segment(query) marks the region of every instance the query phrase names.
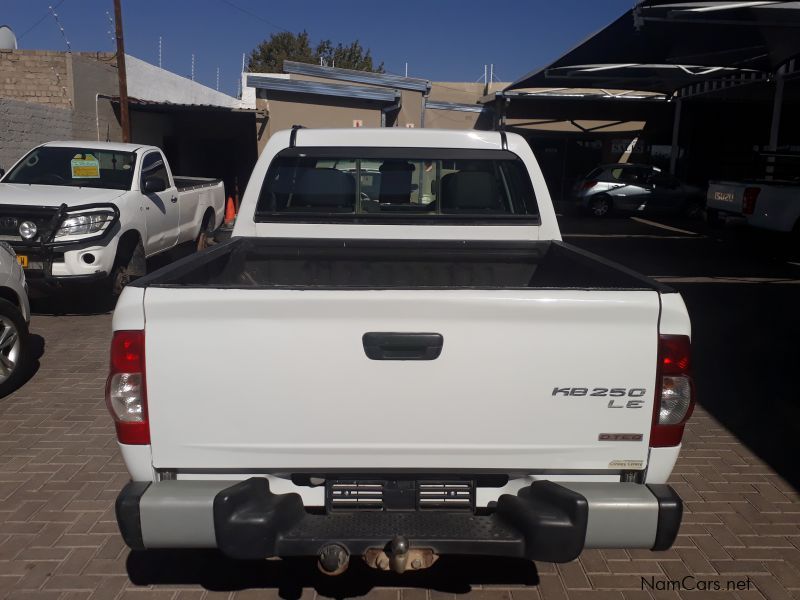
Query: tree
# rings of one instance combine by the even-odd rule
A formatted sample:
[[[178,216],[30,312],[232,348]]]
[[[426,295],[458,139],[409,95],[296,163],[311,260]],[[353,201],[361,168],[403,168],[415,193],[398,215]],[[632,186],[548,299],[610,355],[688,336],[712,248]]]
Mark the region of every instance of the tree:
[[[335,48],[330,40],[321,40],[317,46],[315,52],[318,61],[321,58],[324,65],[354,70],[375,72],[380,73],[384,73],[384,64],[382,61],[376,68],[373,64],[373,60],[369,48],[365,51],[357,39],[346,47],[340,42]]]
[[[284,60],[324,65],[357,70],[384,73],[383,62],[375,66],[369,49],[364,49],[357,40],[347,45],[340,43],[335,46],[330,40],[321,40],[312,51],[307,31],[296,34],[288,32],[272,34],[270,38],[262,42],[251,52],[247,69],[252,72],[282,72]]]
[[[296,34],[289,32],[283,32],[272,34],[270,38],[262,42],[251,52],[247,69],[252,72],[269,72],[274,73],[282,71],[284,60],[312,63],[319,62],[311,48],[307,31]]]

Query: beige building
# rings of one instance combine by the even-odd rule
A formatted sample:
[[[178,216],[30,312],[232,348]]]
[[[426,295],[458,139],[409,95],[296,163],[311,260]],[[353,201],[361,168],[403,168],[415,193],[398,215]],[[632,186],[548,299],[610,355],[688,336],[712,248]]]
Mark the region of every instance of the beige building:
[[[265,73],[243,73],[243,103],[266,115],[266,124],[259,127],[258,138],[259,152],[273,133],[299,124],[305,127],[399,127],[465,129],[492,129],[495,125],[495,112],[478,101],[488,93],[503,89],[508,84],[494,83],[488,88],[482,83],[434,82],[423,79],[358,71],[286,61],[283,74]]]

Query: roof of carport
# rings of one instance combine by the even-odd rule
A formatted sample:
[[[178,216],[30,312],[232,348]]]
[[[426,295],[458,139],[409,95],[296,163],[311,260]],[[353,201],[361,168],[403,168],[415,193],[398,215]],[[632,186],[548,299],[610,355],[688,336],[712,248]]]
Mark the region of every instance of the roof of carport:
[[[605,28],[571,50],[547,67],[532,72],[509,86],[506,91],[534,88],[609,88],[655,92],[669,96],[677,89],[702,81],[730,78],[760,80],[800,53],[800,2],[759,1],[673,2],[661,0],[644,0]]]

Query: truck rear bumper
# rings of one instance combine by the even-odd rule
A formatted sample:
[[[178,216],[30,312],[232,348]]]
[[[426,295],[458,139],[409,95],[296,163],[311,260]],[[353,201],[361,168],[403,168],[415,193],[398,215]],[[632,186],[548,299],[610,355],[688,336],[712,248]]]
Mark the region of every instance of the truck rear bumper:
[[[682,515],[682,502],[670,486],[627,483],[580,483],[560,484],[538,480],[515,495],[503,494],[490,514],[434,510],[398,511],[355,511],[322,513],[305,509],[298,494],[272,494],[266,478],[254,477],[231,486],[229,481],[196,481],[130,482],[116,500],[116,515],[121,533],[128,546],[136,550],[163,548],[217,548],[236,559],[319,555],[332,544],[355,556],[383,550],[399,536],[406,538],[411,548],[423,549],[436,555],[455,554],[504,556],[551,562],[573,561],[584,548],[646,548],[665,551],[675,541]]]

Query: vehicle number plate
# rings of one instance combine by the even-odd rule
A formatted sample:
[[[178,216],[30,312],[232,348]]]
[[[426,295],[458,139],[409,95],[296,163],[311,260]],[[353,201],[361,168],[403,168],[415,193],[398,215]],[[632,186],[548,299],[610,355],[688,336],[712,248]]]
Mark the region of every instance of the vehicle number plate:
[[[17,255],[17,258],[16,256],[18,262],[23,268],[27,268],[28,266],[28,257],[25,255]]]

